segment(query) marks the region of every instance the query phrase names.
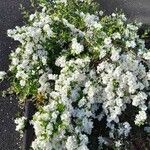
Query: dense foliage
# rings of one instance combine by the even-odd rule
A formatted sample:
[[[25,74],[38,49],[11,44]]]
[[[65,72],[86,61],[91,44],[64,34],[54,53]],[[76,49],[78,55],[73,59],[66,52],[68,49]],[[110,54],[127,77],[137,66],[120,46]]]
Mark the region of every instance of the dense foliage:
[[[149,147],[146,145],[149,129],[149,114],[148,114],[150,102],[150,51],[145,48],[144,41],[138,36],[138,30],[141,24],[137,23],[128,23],[124,14],[120,13],[114,13],[108,16],[104,16],[102,11],[98,11],[97,4],[90,0],[62,0],[44,1],[39,1],[42,9],[29,16],[28,23],[22,27],[17,27],[12,30],[8,30],[8,36],[21,43],[16,50],[10,54],[11,64],[7,73],[11,84],[10,91],[16,94],[21,102],[25,102],[29,98],[36,102],[38,110],[33,117],[32,123],[34,127],[36,137],[32,144],[33,150],[72,150],[105,149],[109,148],[116,149],[129,149],[133,148],[134,143],[131,139],[137,136],[143,136],[145,139],[144,147]],[[17,130],[20,131],[24,128],[25,117],[16,120],[17,126]],[[0,79],[3,79],[6,74],[5,72],[0,72]],[[140,135],[137,135],[136,131],[140,131]]]

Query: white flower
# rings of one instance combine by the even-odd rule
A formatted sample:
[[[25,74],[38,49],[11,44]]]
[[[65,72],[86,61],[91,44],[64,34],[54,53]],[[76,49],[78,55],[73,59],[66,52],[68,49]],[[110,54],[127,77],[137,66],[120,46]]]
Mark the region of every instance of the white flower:
[[[21,48],[18,47],[15,52],[18,54],[21,52]]]
[[[106,50],[102,49],[101,48],[99,57],[100,59],[104,57],[105,57],[107,53]]]
[[[48,74],[48,79],[51,80],[55,80],[59,77],[57,75],[53,74]]]
[[[126,14],[122,14],[121,17],[123,21],[126,21],[127,19],[125,15]]]
[[[87,146],[88,145],[84,145],[80,146],[77,150],[89,150]]]
[[[126,137],[127,137],[130,132],[131,128],[130,124],[128,122],[124,122],[123,124],[124,128],[124,133]]]
[[[98,65],[97,68],[97,72],[99,73],[104,70],[107,64],[108,63],[104,61]]]
[[[104,137],[100,136],[98,138],[99,145],[102,146],[103,144],[107,145],[108,143]]]
[[[131,30],[136,30],[134,31],[138,30],[138,27],[132,24],[127,24],[127,28]]]
[[[91,133],[93,126],[93,122],[92,121],[87,119],[88,118],[84,118],[82,121],[83,127],[83,131],[87,133],[87,134],[91,134]]]
[[[117,79],[119,79],[122,74],[122,70],[124,70],[120,67],[122,66],[118,66],[118,68],[117,66],[113,73],[113,76]]]
[[[77,42],[77,38],[73,38],[72,40],[72,44],[71,49],[72,47],[72,52],[76,54],[80,54],[84,49],[84,46]]]
[[[105,13],[103,11],[99,11],[100,16],[101,16]]]
[[[34,50],[34,43],[32,42],[27,42],[26,46],[25,47],[25,53],[28,55],[32,54]]]
[[[148,53],[144,53],[143,56],[146,60],[150,60],[150,52],[146,52]]]
[[[33,21],[34,17],[35,19],[36,14],[32,14],[29,16],[29,20],[32,21]]]
[[[120,140],[116,141],[115,142],[115,147],[120,148],[121,146],[122,145]]]
[[[113,50],[111,51],[112,53],[111,57],[112,61],[117,61],[120,57],[120,51],[118,50]]]
[[[25,86],[26,82],[25,80],[20,80],[20,84],[23,88]]]
[[[104,44],[109,45],[110,45],[112,41],[110,37],[104,39]]]
[[[144,124],[145,120],[147,119],[147,115],[145,111],[139,111],[139,113],[140,114],[136,115],[135,121],[134,121],[136,125],[140,126],[140,125]]]
[[[83,98],[79,101],[78,106],[80,107],[84,106],[86,104],[86,100],[87,99]]]
[[[84,19],[85,23],[87,27],[93,27],[101,29],[102,27],[103,26],[99,23],[98,22],[99,19],[98,16],[92,14],[91,16],[88,12],[86,15],[82,15]]]
[[[136,45],[135,41],[127,41],[126,43],[126,47],[127,47],[131,48],[129,47],[134,48],[136,47]]]
[[[67,5],[67,0],[56,0],[56,3],[65,3],[63,4]]]
[[[55,65],[57,66],[64,67],[66,62],[66,57],[64,56],[60,56],[62,57],[58,57],[56,60]]]
[[[25,126],[25,124],[26,118],[24,116],[22,117],[14,119],[16,120],[14,121],[17,126],[16,127],[16,131],[18,131],[22,133]]]
[[[93,27],[97,29],[101,29],[102,27],[103,26],[99,23],[95,22],[93,26]]]
[[[133,97],[132,105],[135,106],[139,106],[139,105],[143,104],[144,100],[148,99],[147,98],[147,95],[143,92],[139,92],[138,94]]]
[[[121,39],[121,36],[119,32],[117,32],[113,34],[112,37],[114,40],[117,39]]]
[[[12,59],[12,63],[11,61],[12,65],[17,66],[19,62],[19,59],[14,57]]]
[[[42,57],[42,60],[41,58],[43,65],[45,65],[47,64],[47,58],[46,57]]]
[[[46,83],[48,78],[46,73],[44,73],[39,79],[39,83],[42,85],[44,85]]]
[[[111,14],[113,15],[111,16],[116,17],[116,14],[114,13]]]
[[[131,128],[130,124],[127,122],[125,122],[121,124],[119,128],[118,130],[117,128],[119,136],[123,136],[127,137],[129,135]]]
[[[44,25],[43,30],[47,33],[48,37],[52,36],[53,35],[53,31],[51,29],[49,24],[45,24],[47,25]]]
[[[61,119],[64,123],[65,124],[69,125],[70,121],[70,118],[71,116],[69,112],[65,112],[61,115]]]
[[[148,72],[147,75],[147,79],[150,80],[150,72]]]
[[[80,134],[80,138],[79,136],[81,144],[88,144],[89,140],[88,142],[88,138],[87,135],[83,134]]]
[[[75,137],[76,136],[69,136],[67,139],[66,146],[67,150],[73,150],[77,148],[78,147],[77,140]]]
[[[55,119],[59,116],[57,115],[58,113],[57,112],[53,112],[51,117],[52,117],[53,120],[57,120]]]
[[[116,102],[117,106],[121,107],[123,104],[123,100],[120,98],[116,98]]]
[[[2,71],[0,71],[0,80],[3,80],[5,75],[6,75],[6,72]]]

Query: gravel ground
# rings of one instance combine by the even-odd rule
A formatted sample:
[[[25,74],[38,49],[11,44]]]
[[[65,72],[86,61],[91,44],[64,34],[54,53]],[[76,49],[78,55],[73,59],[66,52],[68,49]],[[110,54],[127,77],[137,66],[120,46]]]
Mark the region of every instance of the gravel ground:
[[[29,5],[29,0],[0,0],[0,70],[7,70],[9,62],[8,59],[8,55],[10,51],[15,49],[17,43],[7,37],[6,33],[7,29],[13,28],[17,25],[23,25],[22,17],[21,13],[19,9],[19,5],[21,2],[24,6],[28,7]],[[15,126],[13,122],[14,119],[16,114],[19,109],[17,105],[17,100],[14,98],[6,97],[8,98],[0,98],[0,150],[19,150],[20,145],[19,138],[18,134],[15,131]],[[112,12],[117,8],[123,10],[128,17],[132,20],[136,19],[137,20],[147,24],[150,24],[150,0],[130,0],[132,1],[126,0],[97,0],[101,5],[101,6],[104,11],[105,9],[108,14]],[[0,86],[0,90],[4,89],[8,85],[5,83]]]

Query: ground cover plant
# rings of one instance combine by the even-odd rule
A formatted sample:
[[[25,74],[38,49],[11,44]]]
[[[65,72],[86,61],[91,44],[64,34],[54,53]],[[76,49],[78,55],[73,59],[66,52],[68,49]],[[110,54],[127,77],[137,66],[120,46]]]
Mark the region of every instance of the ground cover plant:
[[[11,62],[8,72],[0,71],[0,80],[4,79],[9,80],[10,84],[9,93],[15,93],[19,100],[20,104],[24,104],[29,99],[33,101],[36,105],[37,111],[30,122],[33,125],[35,133],[35,139],[32,143],[32,149],[37,150],[83,150],[116,149],[120,150],[139,149],[149,149],[150,118],[149,114],[150,104],[150,51],[146,48],[144,40],[140,37],[138,33],[141,23],[129,22],[123,13],[117,12],[110,15],[105,15],[99,9],[98,4],[91,0],[40,0],[38,3],[40,7],[32,14],[28,16],[28,20],[25,26],[8,30],[8,36],[12,38],[20,43],[16,50],[11,52],[10,57]],[[27,120],[24,116],[15,120],[16,125],[16,130],[22,134]]]

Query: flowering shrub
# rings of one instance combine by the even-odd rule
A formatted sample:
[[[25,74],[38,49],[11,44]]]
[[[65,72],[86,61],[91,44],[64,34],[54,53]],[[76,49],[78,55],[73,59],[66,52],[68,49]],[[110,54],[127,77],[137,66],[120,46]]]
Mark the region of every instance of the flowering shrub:
[[[11,64],[8,72],[11,83],[11,89],[19,98],[22,103],[29,98],[37,102],[37,106],[38,110],[33,117],[31,122],[34,128],[36,137],[32,144],[33,150],[80,150],[97,149],[104,149],[108,148],[119,149],[129,149],[132,143],[131,137],[135,134],[136,130],[143,131],[149,129],[149,100],[150,94],[149,90],[150,86],[150,51],[145,48],[144,41],[138,36],[138,30],[141,24],[135,23],[128,23],[124,14],[120,13],[114,13],[108,16],[104,16],[102,11],[99,11],[94,2],[90,0],[57,0],[53,1],[40,1],[42,10],[30,15],[27,25],[21,27],[17,27],[13,30],[8,30],[8,35],[21,43],[19,46],[10,56]],[[4,78],[6,72],[0,72],[0,79]]]
[[[23,116],[24,117],[16,118],[15,121],[16,127],[16,131],[20,132],[20,135],[23,136],[23,133],[26,125],[27,119],[27,118]]]

